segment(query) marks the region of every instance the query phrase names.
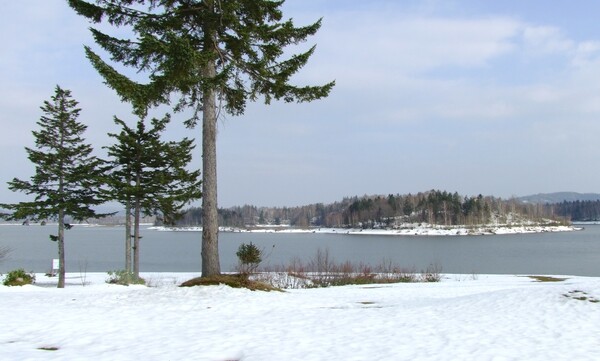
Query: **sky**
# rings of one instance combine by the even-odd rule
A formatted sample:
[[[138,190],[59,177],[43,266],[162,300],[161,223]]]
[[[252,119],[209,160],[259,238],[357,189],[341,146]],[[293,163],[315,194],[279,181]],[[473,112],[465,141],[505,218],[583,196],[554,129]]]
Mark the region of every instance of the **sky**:
[[[504,198],[559,191],[600,192],[600,45],[599,1],[550,2],[541,0],[520,1],[428,0],[419,1],[287,0],[283,7],[284,18],[293,18],[296,25],[307,25],[322,17],[324,23],[317,34],[287,53],[302,51],[315,44],[317,48],[308,65],[291,79],[298,85],[319,85],[335,80],[337,84],[328,98],[304,104],[250,103],[242,116],[222,116],[219,121],[218,148],[218,179],[219,205],[291,206],[339,201],[345,197],[368,194],[405,194],[437,189],[467,195],[491,195]],[[1,43],[0,67],[0,185],[15,177],[26,180],[35,172],[23,147],[32,147],[43,102],[51,97],[57,84],[70,90],[82,109],[79,120],[88,126],[85,136],[100,155],[111,140],[106,133],[118,131],[113,116],[135,123],[130,108],[105,86],[84,55],[83,45],[95,46],[88,29],[92,25],[74,13],[63,0],[26,0],[4,3],[0,18]],[[187,129],[181,124],[186,114],[175,115],[165,135],[167,139],[195,138],[198,142],[192,167],[201,168],[201,128]],[[0,203],[20,202],[26,197],[0,186]],[[112,34],[124,34],[122,30],[102,28]]]

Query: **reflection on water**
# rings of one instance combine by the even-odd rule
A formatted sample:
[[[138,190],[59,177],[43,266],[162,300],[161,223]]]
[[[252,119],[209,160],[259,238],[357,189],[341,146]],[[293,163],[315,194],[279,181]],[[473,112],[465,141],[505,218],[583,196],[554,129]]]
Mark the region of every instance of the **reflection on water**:
[[[237,262],[235,254],[239,244],[251,242],[264,249],[267,256],[264,262],[273,265],[287,264],[293,259],[308,260],[313,257],[317,249],[327,249],[332,257],[338,262],[348,261],[376,265],[385,260],[391,261],[403,267],[421,270],[433,263],[439,264],[446,273],[558,274],[565,275],[600,276],[600,226],[590,224],[583,231],[518,235],[453,237],[369,236],[335,234],[221,233],[219,238],[222,270],[233,271]],[[122,269],[124,265],[124,227],[76,227],[66,232],[67,272],[92,272]],[[201,268],[201,232],[163,232],[143,229],[141,244],[141,271],[176,271],[199,272]],[[22,267],[28,271],[45,272],[50,268],[52,259],[57,257],[56,243],[50,241],[48,235],[56,232],[56,226],[14,226],[2,225],[0,229],[0,247],[5,246],[12,249],[8,259],[0,263],[0,272],[4,273],[12,269]]]

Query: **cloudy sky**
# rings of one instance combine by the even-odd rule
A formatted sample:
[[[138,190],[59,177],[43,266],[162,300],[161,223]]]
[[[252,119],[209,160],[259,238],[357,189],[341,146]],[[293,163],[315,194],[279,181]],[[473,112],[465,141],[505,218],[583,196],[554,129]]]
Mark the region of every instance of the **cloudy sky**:
[[[283,12],[300,26],[323,17],[323,28],[300,50],[317,43],[317,51],[309,65],[293,79],[298,84],[322,84],[335,79],[337,84],[329,98],[306,104],[250,104],[242,117],[224,116],[219,123],[218,153],[220,206],[251,204],[262,206],[289,206],[339,200],[346,196],[370,194],[409,193],[437,189],[468,195],[480,194],[507,197],[558,191],[600,192],[600,23],[597,18],[600,2],[593,0],[565,2],[508,0],[498,1],[450,0],[411,1],[287,0]],[[39,106],[50,97],[56,84],[71,90],[83,109],[79,120],[88,125],[87,140],[99,150],[110,142],[105,133],[118,131],[112,120],[113,114],[133,122],[130,111],[101,80],[84,57],[83,44],[93,45],[86,20],[75,15],[64,0],[22,0],[6,2],[0,15],[0,31],[3,37],[0,59],[0,138],[1,185],[14,177],[26,179],[34,173],[23,147],[33,145],[32,133],[41,114]],[[176,139],[186,136],[201,139],[201,129],[185,130],[178,117],[171,123],[166,137]],[[25,196],[0,187],[0,202],[17,202]],[[195,154],[194,167],[200,167],[199,146]]]

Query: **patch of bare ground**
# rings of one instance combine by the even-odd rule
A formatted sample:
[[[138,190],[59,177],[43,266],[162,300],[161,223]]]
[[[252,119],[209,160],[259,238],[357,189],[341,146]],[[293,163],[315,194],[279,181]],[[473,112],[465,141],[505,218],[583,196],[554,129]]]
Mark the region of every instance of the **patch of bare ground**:
[[[262,282],[249,279],[248,275],[236,274],[222,274],[222,275],[206,277],[199,277],[183,282],[179,287],[207,286],[223,284],[233,288],[246,288],[253,291],[280,291],[282,290]]]
[[[568,279],[569,278],[561,278],[549,276],[543,276],[529,275],[531,276],[526,276],[538,282],[562,282]]]

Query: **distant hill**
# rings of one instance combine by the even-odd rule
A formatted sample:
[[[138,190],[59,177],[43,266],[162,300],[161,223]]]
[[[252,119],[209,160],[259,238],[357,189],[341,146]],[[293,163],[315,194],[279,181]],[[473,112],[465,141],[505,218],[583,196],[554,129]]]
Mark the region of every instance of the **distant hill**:
[[[517,198],[525,203],[539,203],[546,204],[561,203],[564,201],[570,202],[581,201],[595,201],[600,200],[600,194],[596,193],[588,193],[566,192],[557,192],[553,193],[543,193],[521,197]]]

